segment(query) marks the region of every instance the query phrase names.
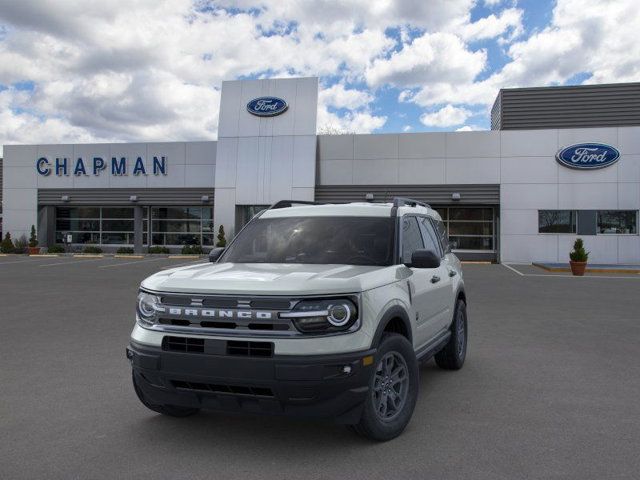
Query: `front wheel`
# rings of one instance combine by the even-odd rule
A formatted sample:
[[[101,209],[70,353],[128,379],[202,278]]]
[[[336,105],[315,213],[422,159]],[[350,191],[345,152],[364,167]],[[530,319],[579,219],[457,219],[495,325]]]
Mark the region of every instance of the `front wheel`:
[[[405,337],[397,334],[387,334],[382,339],[376,358],[377,364],[369,384],[369,391],[359,423],[353,426],[354,430],[361,435],[376,441],[386,441],[394,438],[401,434],[411,419],[418,395],[418,365],[412,345]]]
[[[440,368],[450,370],[459,370],[463,365],[466,357],[467,345],[467,319],[466,304],[462,299],[457,301],[453,320],[450,329],[451,335],[448,342],[442,350],[435,355],[435,359],[436,363]]]

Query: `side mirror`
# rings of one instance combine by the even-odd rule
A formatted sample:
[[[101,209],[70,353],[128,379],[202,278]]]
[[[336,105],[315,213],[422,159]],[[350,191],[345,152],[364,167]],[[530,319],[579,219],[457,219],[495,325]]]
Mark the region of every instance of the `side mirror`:
[[[223,247],[217,247],[212,249],[209,253],[209,262],[216,263],[218,260],[225,250],[225,248]]]
[[[441,263],[441,259],[436,253],[431,250],[419,249],[414,251],[412,255],[411,264],[407,265],[408,267],[415,268],[435,268],[439,267]]]

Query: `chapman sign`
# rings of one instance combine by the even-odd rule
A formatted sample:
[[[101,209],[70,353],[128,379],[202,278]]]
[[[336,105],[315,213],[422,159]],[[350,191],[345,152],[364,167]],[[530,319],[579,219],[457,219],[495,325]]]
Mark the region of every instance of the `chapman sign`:
[[[152,174],[157,176],[160,175],[167,175],[167,160],[165,156],[158,157],[154,156],[151,163],[146,165],[143,157],[138,157],[134,160],[126,157],[113,157],[109,160],[101,157],[85,158],[79,157],[75,160],[64,157],[56,159],[44,157],[38,158],[36,162],[36,169],[39,175],[46,176],[53,174],[57,176],[66,176],[70,175],[79,176],[87,176],[91,175],[98,176],[104,172],[113,176],[125,176],[130,173],[135,176]]]
[[[593,143],[584,143],[569,146],[564,148],[557,153],[556,158],[559,163],[570,168],[577,169],[590,170],[604,168],[613,164],[618,161],[620,154],[616,148],[605,144]]]
[[[286,101],[277,97],[260,97],[250,101],[247,105],[248,112],[254,115],[262,117],[275,116],[282,114],[288,109],[288,105]]]

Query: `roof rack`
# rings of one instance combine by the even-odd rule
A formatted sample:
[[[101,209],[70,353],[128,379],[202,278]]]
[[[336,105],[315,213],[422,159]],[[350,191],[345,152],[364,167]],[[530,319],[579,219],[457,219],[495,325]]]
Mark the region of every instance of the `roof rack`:
[[[429,204],[416,200],[410,198],[402,197],[393,197],[393,207],[410,206],[412,207],[421,206],[428,208],[431,208]]]
[[[292,207],[296,205],[320,205],[320,203],[313,201],[291,200],[280,200],[269,207],[267,210],[286,208]]]

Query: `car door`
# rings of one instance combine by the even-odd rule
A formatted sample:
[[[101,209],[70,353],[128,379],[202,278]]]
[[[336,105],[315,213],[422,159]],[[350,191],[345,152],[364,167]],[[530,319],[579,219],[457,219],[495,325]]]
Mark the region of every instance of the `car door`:
[[[437,306],[437,312],[434,321],[438,331],[448,328],[452,318],[453,298],[453,285],[451,273],[452,269],[440,238],[432,219],[427,217],[420,217],[419,222],[425,243],[425,248],[433,251],[441,257],[441,265],[436,270],[435,275],[439,279],[434,284],[434,295]]]
[[[440,311],[442,307],[440,297],[439,281],[437,277],[442,277],[438,269],[415,268],[409,267],[412,273],[407,281],[411,294],[411,304],[416,327],[414,337],[418,348],[434,337],[439,330]],[[418,217],[411,215],[402,216],[401,225],[401,261],[406,265],[410,265],[412,255],[415,250],[425,248],[424,240],[418,221]]]

